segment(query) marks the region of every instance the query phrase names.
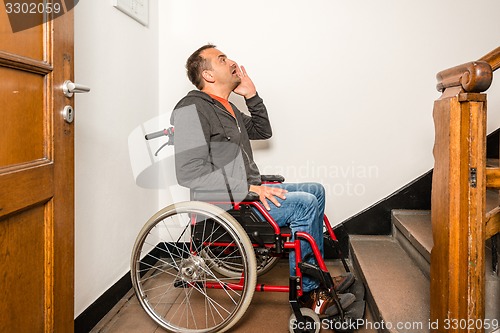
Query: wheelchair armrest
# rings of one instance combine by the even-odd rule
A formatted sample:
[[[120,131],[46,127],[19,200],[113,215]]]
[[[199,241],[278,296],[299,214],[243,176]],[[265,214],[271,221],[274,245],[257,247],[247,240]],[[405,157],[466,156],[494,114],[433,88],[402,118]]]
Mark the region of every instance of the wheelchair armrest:
[[[245,198],[244,201],[248,201],[252,202],[255,201],[259,201],[259,195],[257,193],[250,191]]]
[[[279,175],[261,175],[261,180],[263,183],[266,182],[273,182],[282,183],[286,180],[285,179],[283,176]]]

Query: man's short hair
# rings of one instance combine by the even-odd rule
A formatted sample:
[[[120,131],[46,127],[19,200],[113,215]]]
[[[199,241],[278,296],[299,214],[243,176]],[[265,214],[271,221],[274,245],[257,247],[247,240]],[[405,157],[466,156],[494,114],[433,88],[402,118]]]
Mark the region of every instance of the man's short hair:
[[[212,44],[206,44],[194,52],[187,60],[186,65],[187,75],[189,79],[199,90],[203,89],[204,83],[202,76],[202,72],[207,69],[211,69],[211,65],[209,61],[201,56],[202,51],[207,50],[205,49],[215,48],[216,46]]]

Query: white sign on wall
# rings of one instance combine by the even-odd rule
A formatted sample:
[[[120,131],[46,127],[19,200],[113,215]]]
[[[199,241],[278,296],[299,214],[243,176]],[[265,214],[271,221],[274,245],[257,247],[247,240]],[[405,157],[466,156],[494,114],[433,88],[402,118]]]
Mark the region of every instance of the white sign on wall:
[[[113,0],[113,5],[118,9],[144,25],[148,25],[149,17],[149,0]]]

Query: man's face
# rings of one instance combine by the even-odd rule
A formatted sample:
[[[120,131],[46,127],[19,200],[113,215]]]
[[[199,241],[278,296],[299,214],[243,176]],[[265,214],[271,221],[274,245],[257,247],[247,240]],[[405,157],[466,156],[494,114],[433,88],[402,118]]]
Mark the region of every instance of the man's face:
[[[238,65],[232,60],[228,59],[226,55],[217,49],[215,48],[211,48],[204,50],[201,54],[201,56],[206,59],[210,62],[212,68],[208,70],[212,75],[215,83],[225,85],[229,85],[232,90],[238,86],[241,81],[240,77],[238,75]]]

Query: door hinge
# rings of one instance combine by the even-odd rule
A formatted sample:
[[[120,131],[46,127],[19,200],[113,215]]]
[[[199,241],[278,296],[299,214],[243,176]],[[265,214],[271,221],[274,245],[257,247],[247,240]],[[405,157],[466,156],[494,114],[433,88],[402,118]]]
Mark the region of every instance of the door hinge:
[[[477,168],[470,168],[469,175],[469,179],[470,185],[472,188],[476,188],[477,186]]]

